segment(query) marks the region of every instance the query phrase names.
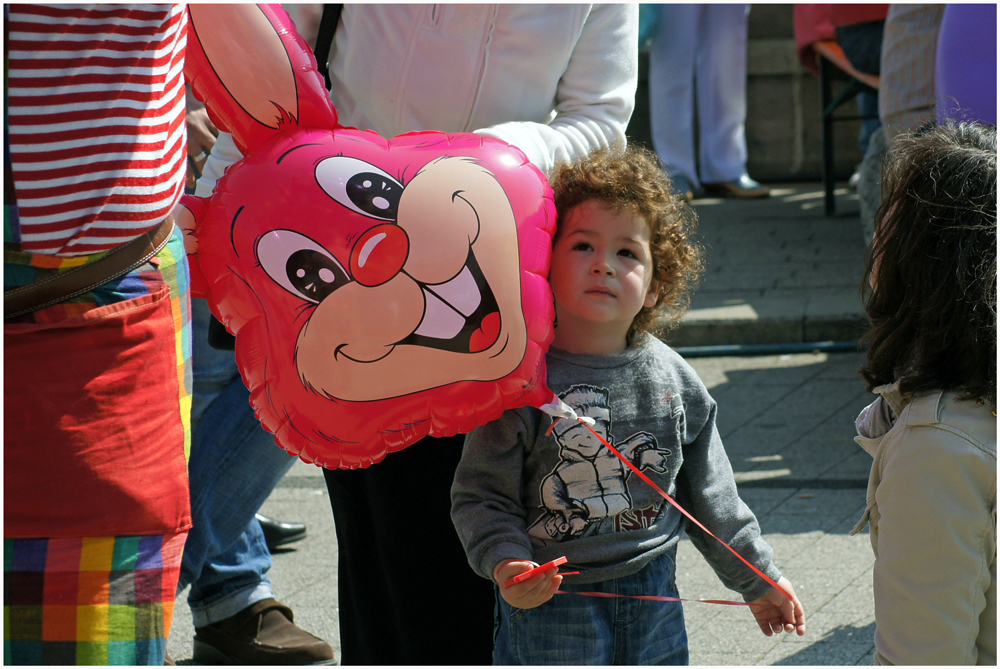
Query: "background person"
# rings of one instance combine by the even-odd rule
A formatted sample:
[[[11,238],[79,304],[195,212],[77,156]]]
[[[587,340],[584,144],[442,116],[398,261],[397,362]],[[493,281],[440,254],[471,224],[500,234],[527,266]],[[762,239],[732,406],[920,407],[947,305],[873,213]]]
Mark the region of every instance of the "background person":
[[[710,195],[752,198],[769,196],[770,190],[749,177],[746,170],[747,154],[745,131],[746,109],[746,74],[749,4],[659,4],[653,6],[659,14],[649,49],[649,79],[650,117],[653,146],[678,193],[690,200],[699,185]]]
[[[793,595],[789,599],[698,528],[689,535],[723,582],[757,605],[751,610],[764,634],[805,629],[804,612],[791,587],[771,562],[772,550],[761,536],[757,520],[738,495],[731,467],[715,426],[716,405],[694,371],[669,347],[645,331],[661,311],[678,321],[700,267],[700,252],[691,242],[693,223],[652,153],[599,151],[560,169],[552,181],[558,217],[550,276],[558,324],[546,361],[548,386],[579,415],[595,419],[594,431],[664,491],[668,491],[712,532]],[[677,597],[676,548],[687,524],[684,517],[584,426],[570,419],[554,420],[534,406],[510,410],[468,435],[452,489],[452,517],[474,571],[494,583],[497,593],[495,665],[596,664],[652,665],[689,663],[682,603],[581,596],[553,597],[557,588],[568,593],[597,592],[615,595]],[[579,573],[563,577],[551,570],[509,586],[505,582],[561,555],[569,559],[565,568]]]
[[[163,665],[182,551],[191,524],[186,465],[191,384],[188,270],[182,239],[169,214],[183,192],[185,161],[183,74],[187,17],[182,5],[42,5],[4,4],[5,53],[4,412],[4,661],[12,664]]]
[[[274,437],[255,421],[244,420],[242,412],[250,408],[248,391],[240,378],[232,350],[218,350],[210,344],[212,318],[206,299],[192,299],[193,385],[191,412],[192,447],[189,468],[193,525],[186,541],[177,588],[178,594],[190,585],[188,600],[195,629],[193,660],[205,664],[329,664],[335,662],[332,646],[294,624],[292,610],[277,600],[268,573],[272,565],[271,545],[305,538],[305,525],[278,522],[255,513],[296,460],[275,446]],[[219,133],[202,105],[187,91],[188,181],[193,184],[203,168]]]
[[[636,5],[349,5],[344,5],[330,60],[331,94],[343,125],[374,130],[386,138],[410,131],[480,132],[514,144],[543,170],[599,147],[625,143],[625,129],[633,109],[638,67],[638,13]],[[449,490],[461,450],[462,435],[439,439],[427,438],[365,470],[327,470],[325,474],[338,534],[341,647],[343,664],[489,664],[493,652],[492,589],[469,569],[449,517]],[[197,195],[208,196],[225,167],[241,157],[229,135],[222,132],[199,181]],[[439,573],[461,597],[447,601],[440,597]],[[256,422],[248,405],[241,412],[242,421]]]
[[[927,131],[898,137],[889,148],[884,177],[886,196],[880,208],[864,283],[871,288],[865,307],[872,326],[863,339],[868,344],[867,359],[861,370],[869,390],[879,397],[858,416],[856,441],[874,458],[869,481],[867,510],[852,535],[870,524],[870,539],[874,554],[875,664],[931,665],[996,664],[996,537],[996,440],[997,244],[996,229],[997,161],[995,128],[951,123]]]

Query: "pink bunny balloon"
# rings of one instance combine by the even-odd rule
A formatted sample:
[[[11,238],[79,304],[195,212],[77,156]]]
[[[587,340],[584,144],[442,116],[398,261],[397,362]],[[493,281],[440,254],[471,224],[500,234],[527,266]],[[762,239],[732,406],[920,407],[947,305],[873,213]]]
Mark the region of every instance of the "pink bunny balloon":
[[[209,198],[184,197],[178,218],[186,233],[194,295],[208,298],[212,311],[236,336],[237,360],[257,415],[281,447],[309,462],[332,468],[366,467],[421,438],[466,432],[498,416],[504,409],[546,403],[553,397],[545,382],[544,354],[552,340],[554,312],[547,277],[555,215],[547,179],[519,150],[498,140],[473,134],[409,133],[391,139],[339,125],[309,49],[279,5],[191,5],[186,74],[216,125],[230,132],[245,157],[226,171]]]

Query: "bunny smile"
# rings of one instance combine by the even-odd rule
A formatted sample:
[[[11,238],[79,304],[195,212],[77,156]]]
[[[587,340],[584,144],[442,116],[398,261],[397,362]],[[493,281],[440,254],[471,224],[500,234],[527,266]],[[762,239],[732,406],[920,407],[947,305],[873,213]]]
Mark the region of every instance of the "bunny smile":
[[[425,302],[424,315],[414,332],[397,343],[421,346],[461,353],[477,353],[491,347],[497,340],[500,333],[501,318],[496,300],[470,248],[467,263],[455,277],[445,282],[431,285],[417,282],[423,293]]]

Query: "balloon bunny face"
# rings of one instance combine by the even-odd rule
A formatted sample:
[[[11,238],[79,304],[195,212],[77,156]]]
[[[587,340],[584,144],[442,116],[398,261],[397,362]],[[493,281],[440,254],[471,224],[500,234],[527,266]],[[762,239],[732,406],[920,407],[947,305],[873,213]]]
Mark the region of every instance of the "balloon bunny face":
[[[521,307],[516,220],[510,203],[495,175],[480,161],[456,154],[433,158],[449,145],[402,147],[355,141],[348,156],[336,149],[352,138],[369,139],[356,131],[311,132],[290,148],[284,140],[259,152],[259,160],[234,166],[219,185],[225,189],[220,223],[227,221],[233,257],[226,260],[253,288],[266,313],[283,314],[295,330],[293,363],[301,384],[318,395],[339,400],[368,401],[400,397],[462,380],[493,381],[513,372],[524,357],[528,337]],[[279,183],[287,184],[284,197],[262,202],[261,192]]]
[[[188,235],[194,293],[208,297],[212,309],[237,336],[237,359],[259,418],[284,449],[327,467],[364,467],[424,436],[467,432],[511,407],[545,402],[550,394],[544,384],[544,352],[551,340],[553,311],[546,277],[555,215],[545,177],[518,150],[502,142],[472,134],[412,133],[387,140],[374,133],[339,126],[309,52],[280,9],[273,6],[192,4],[187,74],[217,125],[231,131],[245,158],[228,169],[209,199],[185,198],[180,220]],[[240,67],[243,56],[217,46],[219,40],[263,45],[252,68]],[[233,35],[216,26],[237,26],[254,34]],[[260,89],[272,97],[261,103]]]

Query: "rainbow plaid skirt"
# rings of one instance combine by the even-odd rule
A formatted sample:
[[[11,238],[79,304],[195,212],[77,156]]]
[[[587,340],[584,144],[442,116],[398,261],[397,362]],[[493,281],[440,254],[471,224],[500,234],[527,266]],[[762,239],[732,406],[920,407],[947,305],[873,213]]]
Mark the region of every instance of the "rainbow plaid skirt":
[[[182,553],[191,521],[185,462],[190,440],[191,343],[187,269],[181,233],[176,228],[170,242],[150,263],[87,294],[5,323],[5,492],[4,585],[4,664],[162,665],[171,624]],[[79,265],[80,259],[49,258],[4,249],[5,287],[20,285]],[[116,343],[119,324],[126,336],[139,310],[155,308],[157,338],[137,343],[123,335],[122,352],[89,346],[86,342],[103,341],[94,332]],[[56,337],[67,332],[74,349],[53,349],[52,364],[32,352],[32,361],[47,364],[20,370],[36,330],[39,337]],[[160,420],[167,430],[134,431],[149,419]],[[36,398],[68,396],[48,409]],[[128,357],[132,344],[146,346],[149,353]],[[70,381],[92,394],[62,392]],[[114,367],[127,356],[132,366]],[[105,368],[119,376],[100,376]],[[100,402],[104,393],[115,401]]]
[[[186,531],[174,535],[4,540],[4,663],[23,665],[162,665],[168,638]]]

